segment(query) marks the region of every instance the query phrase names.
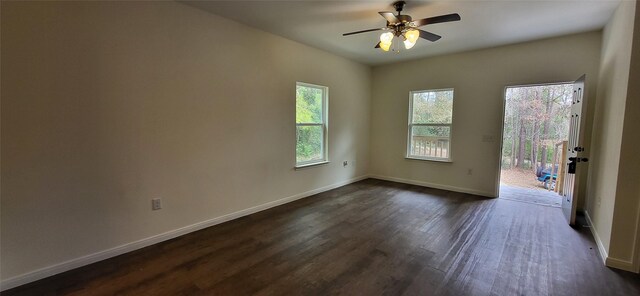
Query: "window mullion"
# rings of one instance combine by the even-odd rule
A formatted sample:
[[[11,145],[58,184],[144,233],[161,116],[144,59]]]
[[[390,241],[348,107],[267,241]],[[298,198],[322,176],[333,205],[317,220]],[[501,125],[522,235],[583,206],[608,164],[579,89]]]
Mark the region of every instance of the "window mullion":
[[[323,123],[296,123],[297,126],[322,126],[325,124]]]
[[[418,126],[450,126],[453,124],[449,123],[411,123],[411,125]]]

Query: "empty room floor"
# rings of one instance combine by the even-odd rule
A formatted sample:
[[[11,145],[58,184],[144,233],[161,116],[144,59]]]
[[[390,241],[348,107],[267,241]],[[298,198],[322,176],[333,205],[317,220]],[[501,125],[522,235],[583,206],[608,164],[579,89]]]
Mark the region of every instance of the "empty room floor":
[[[574,229],[566,225],[560,209],[504,199],[488,199],[471,195],[390,182],[368,179],[291,203],[202,230],[162,243],[7,291],[3,295],[317,295],[332,294],[355,295],[640,295],[640,276],[604,267],[588,228]]]

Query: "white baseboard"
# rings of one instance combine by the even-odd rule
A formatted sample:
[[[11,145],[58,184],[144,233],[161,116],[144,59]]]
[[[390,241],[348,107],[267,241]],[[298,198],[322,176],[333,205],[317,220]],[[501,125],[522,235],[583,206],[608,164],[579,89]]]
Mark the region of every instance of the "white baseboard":
[[[607,264],[606,262],[608,257],[608,253],[605,248],[600,238],[587,210],[584,211],[584,212],[587,222],[590,227],[590,230],[595,241],[601,258],[603,262],[603,264]]]
[[[6,290],[57,274],[94,263],[103,260],[136,250],[171,239],[212,226],[245,216],[310,196],[333,189],[359,181],[368,178],[367,174],[359,177],[354,178],[284,198],[249,208],[183,227],[136,241],[63,262],[42,268],[16,276],[0,281],[0,291]]]
[[[636,272],[634,268],[633,262],[627,260],[623,260],[615,258],[609,256],[598,234],[597,230],[594,225],[589,215],[588,211],[585,210],[585,217],[590,227],[590,229],[596,243],[600,256],[603,261],[604,265],[614,268],[632,272]]]
[[[497,197],[494,192],[488,192],[467,188],[445,185],[426,182],[393,177],[377,175],[369,175],[370,178],[396,182],[433,188],[452,191],[477,195],[494,198]]]
[[[634,269],[633,263],[630,261],[618,259],[617,258],[607,257],[605,261],[606,266],[631,272],[635,272]]]

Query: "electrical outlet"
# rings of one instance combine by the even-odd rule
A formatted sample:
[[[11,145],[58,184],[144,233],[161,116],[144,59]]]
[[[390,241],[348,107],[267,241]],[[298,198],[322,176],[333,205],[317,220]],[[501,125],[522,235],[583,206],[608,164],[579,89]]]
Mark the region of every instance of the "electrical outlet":
[[[158,210],[162,209],[162,203],[160,198],[153,198],[152,201],[152,210]]]
[[[345,168],[348,164],[348,161],[346,160],[344,162],[343,160],[343,165]]]

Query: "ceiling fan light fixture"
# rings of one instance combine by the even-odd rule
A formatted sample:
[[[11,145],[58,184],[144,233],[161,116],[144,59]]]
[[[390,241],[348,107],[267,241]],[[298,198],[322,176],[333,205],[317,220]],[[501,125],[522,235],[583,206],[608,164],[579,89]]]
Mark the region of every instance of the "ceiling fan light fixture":
[[[394,35],[392,32],[385,32],[380,35],[380,48],[384,51],[389,51],[393,41]]]
[[[404,41],[405,48],[408,49],[412,48],[416,43],[419,37],[419,31],[414,29],[408,29],[403,35],[405,40]]]
[[[404,45],[406,49],[410,49],[416,44],[415,40],[414,42],[409,41],[411,40],[406,39],[405,41],[404,39]]]
[[[380,48],[384,51],[389,51],[392,44],[393,43],[382,43],[381,41],[380,46]]]
[[[404,34],[406,40],[411,42],[414,44],[416,43],[420,35],[419,31],[414,29],[408,29]]]
[[[381,28],[377,28],[345,33],[342,35],[345,36],[376,31],[387,31],[380,35],[380,42],[377,43],[374,48],[380,48],[384,51],[392,50],[399,53],[399,45],[400,37],[402,37],[405,48],[409,49],[415,46],[419,38],[434,42],[443,37],[427,31],[416,28],[428,25],[447,22],[460,21],[461,19],[460,14],[454,13],[426,18],[413,21],[412,16],[400,14],[405,6],[405,1],[397,1],[393,3],[397,13],[383,11],[378,13],[386,20],[386,26]],[[397,43],[394,45],[394,37],[398,37]]]
[[[391,43],[393,39],[394,35],[392,32],[385,32],[380,35],[380,42],[383,43]]]

